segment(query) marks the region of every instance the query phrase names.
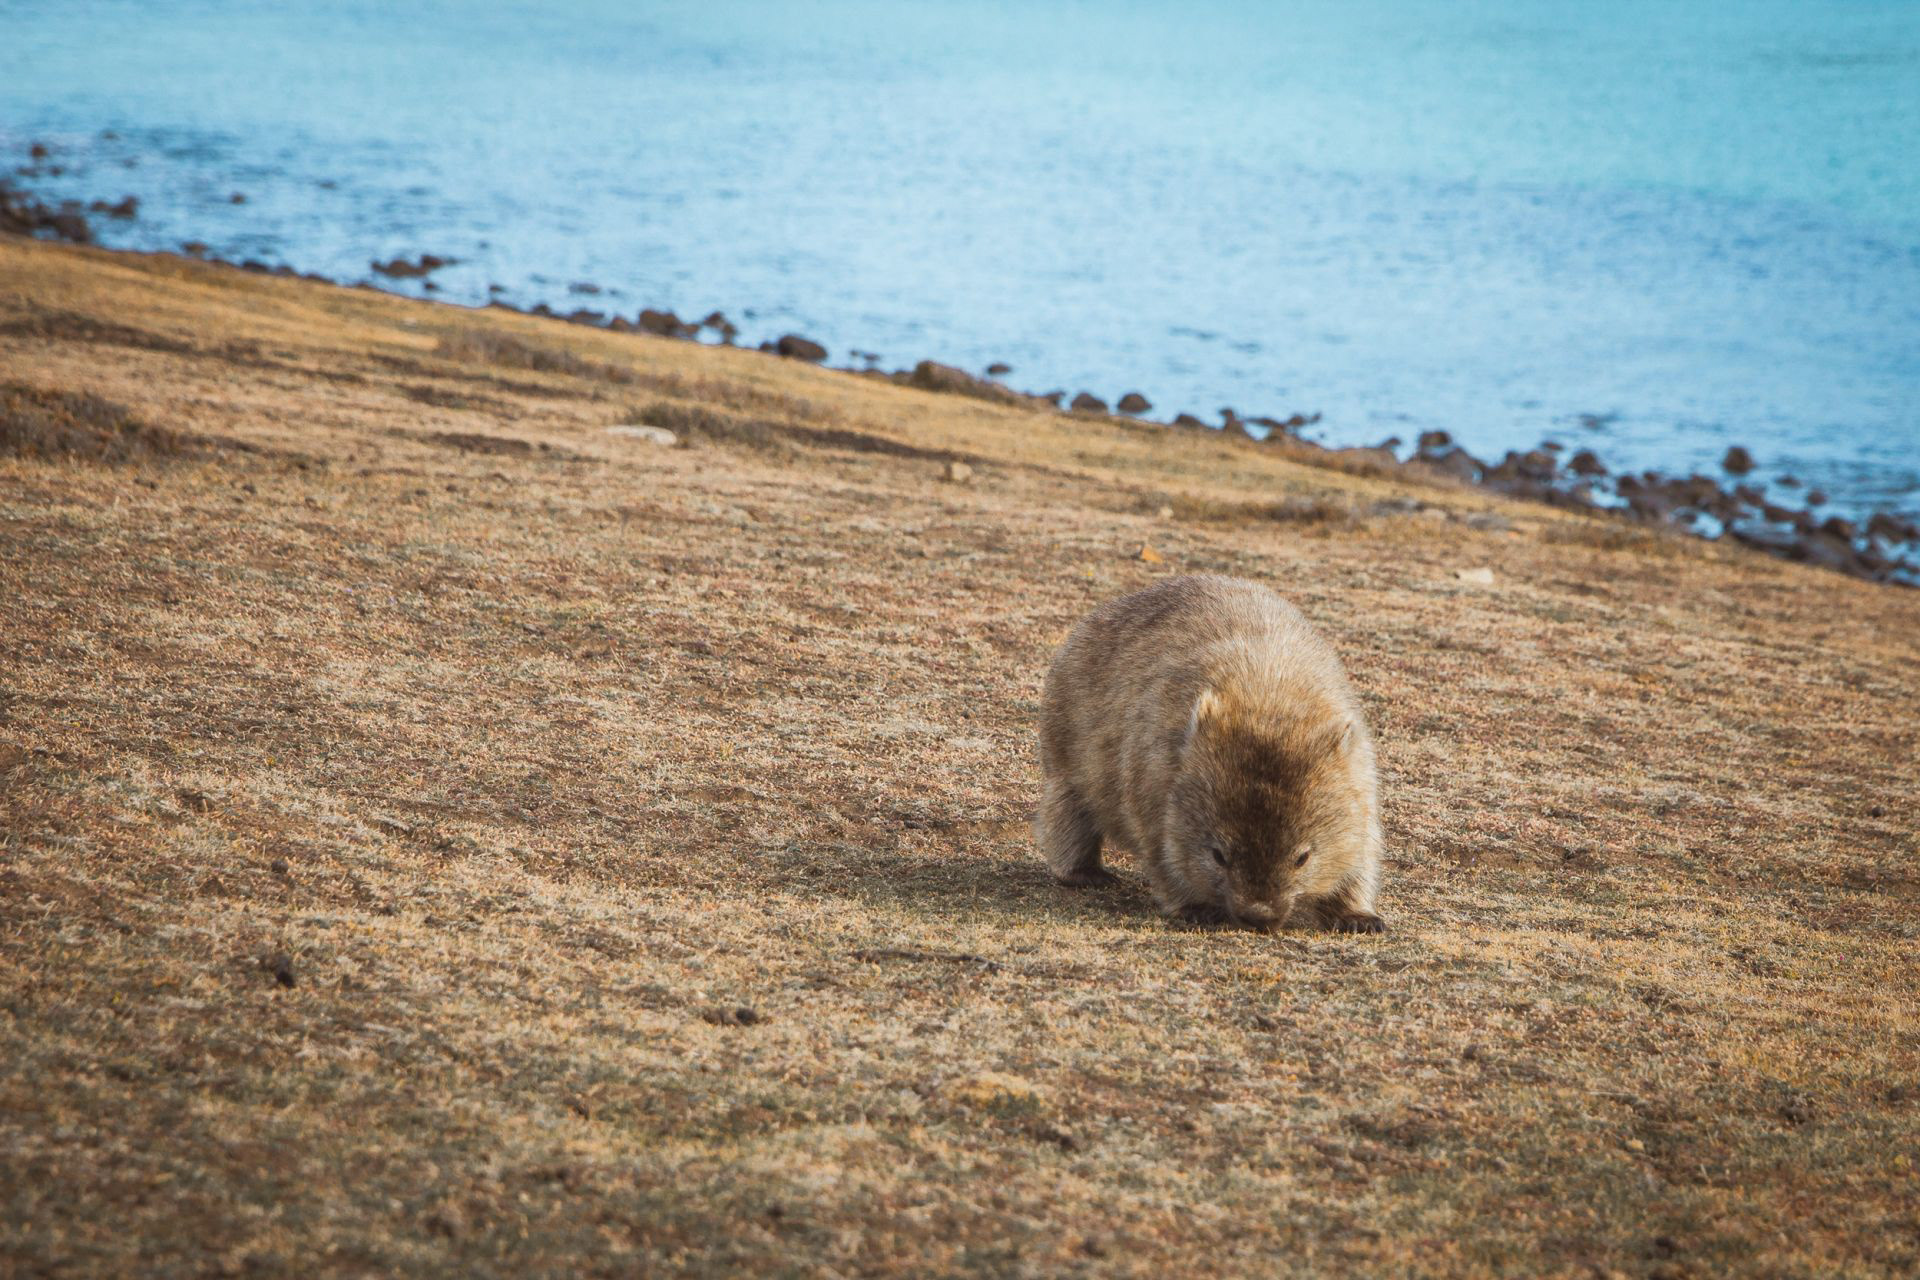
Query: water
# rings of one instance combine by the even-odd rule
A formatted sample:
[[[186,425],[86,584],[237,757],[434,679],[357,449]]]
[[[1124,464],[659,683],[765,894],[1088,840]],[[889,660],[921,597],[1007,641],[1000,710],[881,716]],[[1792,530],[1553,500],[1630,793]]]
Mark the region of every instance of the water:
[[[1712,471],[1731,442],[1750,447],[1766,480],[1789,473],[1832,494],[1835,509],[1920,512],[1920,4],[1868,3],[1322,0],[1308,3],[745,3],[338,3],[317,12],[233,0],[163,3],[9,0],[0,29],[0,148],[24,161],[29,140],[52,142],[68,172],[26,181],[42,197],[142,197],[138,221],[98,224],[106,243],[156,249],[199,238],[215,250],[358,281],[375,258],[431,252],[463,260],[434,277],[447,300],[481,303],[494,282],[518,305],[729,312],[752,341],[793,330],[900,365],[928,356],[976,369],[1005,359],[1023,389],[1146,393],[1158,416],[1322,412],[1321,439],[1358,444],[1443,427],[1484,457],[1554,438],[1625,467]],[[573,281],[619,292],[576,297]]]

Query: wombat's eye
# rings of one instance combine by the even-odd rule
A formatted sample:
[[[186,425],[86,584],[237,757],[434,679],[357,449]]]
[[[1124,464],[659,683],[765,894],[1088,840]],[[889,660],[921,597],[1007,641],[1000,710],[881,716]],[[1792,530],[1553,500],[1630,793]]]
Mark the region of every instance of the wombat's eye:
[[[1218,846],[1211,846],[1209,851],[1212,858],[1215,863],[1223,868],[1227,866],[1227,857],[1224,849]]]
[[[1301,852],[1297,857],[1294,864],[1296,868],[1304,867],[1310,856],[1311,850],[1307,850]]]

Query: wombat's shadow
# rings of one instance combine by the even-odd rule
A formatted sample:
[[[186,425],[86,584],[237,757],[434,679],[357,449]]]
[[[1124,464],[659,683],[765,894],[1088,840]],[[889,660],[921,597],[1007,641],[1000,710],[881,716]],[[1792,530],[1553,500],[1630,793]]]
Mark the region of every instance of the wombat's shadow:
[[[1117,879],[1105,886],[1081,888],[1059,885],[1031,846],[1017,850],[1010,841],[979,842],[960,835],[946,853],[907,853],[884,847],[843,845],[792,852],[797,880],[811,884],[816,892],[947,919],[1028,916],[1069,923],[1164,922],[1144,875],[1124,853],[1107,862]]]
[[[790,883],[807,885],[813,892],[947,922],[979,923],[1022,917],[1062,924],[1146,926],[1174,931],[1258,935],[1233,924],[1192,924],[1167,918],[1160,910],[1142,867],[1126,852],[1109,851],[1105,865],[1115,878],[1104,886],[1076,887],[1059,884],[1031,844],[1010,838],[986,839],[957,832],[941,848],[909,853],[881,844],[838,843],[786,849],[782,854]],[[1326,932],[1296,918],[1267,936],[1353,936]]]

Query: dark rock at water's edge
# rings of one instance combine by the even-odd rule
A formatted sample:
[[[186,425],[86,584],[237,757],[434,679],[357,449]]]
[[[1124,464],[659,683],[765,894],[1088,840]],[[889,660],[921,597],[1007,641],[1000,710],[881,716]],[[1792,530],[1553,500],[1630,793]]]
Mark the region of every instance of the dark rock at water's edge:
[[[1892,573],[1904,563],[1893,561],[1873,546],[1858,547],[1850,540],[1823,528],[1800,534],[1763,526],[1736,526],[1730,532],[1736,540],[1787,559],[1876,580],[1890,580]]]
[[[1524,453],[1509,451],[1500,463],[1484,472],[1481,482],[1486,486],[1515,496],[1540,498],[1552,487],[1558,471],[1557,458],[1545,449],[1535,449]]]
[[[1075,412],[1106,414],[1109,410],[1109,406],[1104,400],[1087,392],[1083,391],[1075,395],[1070,404],[1070,409]]]
[[[1735,445],[1728,449],[1722,461],[1722,466],[1725,471],[1734,476],[1745,476],[1753,470],[1755,465],[1753,457],[1748,450],[1741,446]]]
[[[1416,466],[1467,484],[1478,484],[1485,471],[1484,465],[1465,449],[1456,446],[1418,454],[1410,465]]]
[[[1116,406],[1119,411],[1126,414],[1135,415],[1147,412],[1152,409],[1152,405],[1146,397],[1137,392],[1129,392],[1122,395],[1118,401]]]
[[[722,312],[715,310],[698,322],[682,320],[674,311],[644,307],[632,321],[618,315],[597,321],[615,332],[647,334],[651,336],[690,340],[697,340],[702,331],[712,329],[723,344],[732,344],[739,331]],[[571,318],[600,314],[596,312],[576,312]],[[773,344],[763,344],[763,350],[773,350]]]
[[[997,361],[988,365],[985,371],[988,377],[1000,377],[1012,372],[1012,367],[1004,362]]]
[[[270,264],[256,259],[248,259],[236,263],[228,262],[224,265],[234,266],[243,271],[283,278],[300,279],[315,283],[330,284],[338,283],[316,273],[301,272],[286,263]],[[364,284],[355,287],[373,287]]]
[[[1455,445],[1450,433],[1442,430],[1428,430],[1418,436],[1414,455],[1407,465],[1417,472],[1440,476],[1468,484],[1478,484],[1486,469],[1482,462],[1464,449]]]
[[[774,345],[775,352],[782,356],[817,363],[825,360],[827,353],[826,348],[817,342],[797,334],[785,334]]]
[[[1320,421],[1323,416],[1318,412],[1309,415],[1296,413],[1284,419],[1257,415],[1248,417],[1245,422],[1266,428],[1270,434],[1291,434]],[[1223,414],[1228,418],[1228,425],[1236,425],[1237,420],[1233,418],[1232,410],[1223,410]]]
[[[1803,532],[1810,532],[1816,524],[1810,513],[1782,507],[1767,500],[1754,504],[1762,519],[1770,523],[1791,525]]]
[[[894,375],[894,379],[902,384],[940,393],[964,395],[1003,404],[1027,404],[1031,399],[998,384],[968,373],[956,367],[929,360],[922,360],[910,373]]]
[[[681,320],[673,311],[643,308],[639,313],[634,326],[641,332],[656,336],[675,337],[692,337],[697,331],[697,327]]]
[[[1875,513],[1867,522],[1866,531],[1869,537],[1888,544],[1909,544],[1920,545],[1920,525],[1899,518],[1888,513]]]
[[[116,203],[109,203],[103,200],[95,200],[88,207],[90,212],[103,214],[117,220],[131,220],[138,216],[139,198],[129,194]]]
[[[91,244],[94,236],[78,201],[67,201],[56,207],[50,206],[15,188],[5,178],[0,178],[0,231],[27,236],[58,239],[81,244]]]
[[[1883,512],[1860,524],[1836,517],[1822,520],[1811,511],[1825,498],[1816,491],[1808,495],[1809,510],[1792,510],[1772,503],[1760,487],[1742,483],[1727,487],[1708,475],[1667,476],[1656,472],[1628,473],[1609,483],[1607,468],[1591,450],[1579,449],[1562,465],[1560,455],[1566,447],[1550,441],[1530,451],[1511,451],[1497,464],[1487,465],[1456,444],[1448,432],[1433,430],[1419,434],[1412,456],[1400,462],[1392,440],[1378,446],[1324,449],[1326,459],[1343,469],[1470,485],[1564,508],[1608,512],[1640,522],[1684,529],[1706,537],[1726,536],[1780,556],[1875,580],[1910,585],[1920,584],[1920,564],[1893,554],[1901,546],[1920,547],[1920,525]],[[1266,438],[1291,449],[1322,450],[1321,446],[1276,431]],[[1244,429],[1247,423],[1269,424],[1272,419],[1245,418],[1228,409],[1222,411],[1227,427]],[[1183,428],[1206,426],[1191,414],[1181,414],[1171,425]]]
[[[1864,528],[1837,516],[1821,521],[1808,510],[1795,510],[1772,503],[1759,488],[1743,484],[1727,489],[1708,475],[1672,477],[1649,471],[1619,476],[1612,493],[1625,504],[1626,513],[1643,522],[1711,533],[1712,522],[1717,522],[1721,535],[1782,557],[1837,570],[1865,578],[1913,585],[1920,572],[1920,565],[1890,553],[1900,545],[1920,545],[1920,527],[1883,513],[1868,520]],[[1587,506],[1603,505],[1590,490],[1573,491],[1554,489],[1543,495],[1548,501],[1563,501],[1571,495]]]
[[[422,278],[441,268],[457,263],[457,259],[422,253],[417,260],[411,262],[401,257],[396,257],[386,262],[375,260],[370,263],[371,269],[377,273],[391,278],[402,279]]]
[[[1599,477],[1607,474],[1607,468],[1591,449],[1580,449],[1574,453],[1567,465],[1567,469],[1571,474],[1582,477]]]

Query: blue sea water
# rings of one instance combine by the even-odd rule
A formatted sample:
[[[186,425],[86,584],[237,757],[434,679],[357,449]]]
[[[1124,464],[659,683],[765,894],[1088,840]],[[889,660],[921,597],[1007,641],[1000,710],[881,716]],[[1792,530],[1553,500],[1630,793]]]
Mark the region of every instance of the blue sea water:
[[[1768,481],[1790,473],[1831,493],[1836,509],[1920,511],[1920,6],[1903,0],[1559,3],[1546,0],[1323,0],[1153,3],[723,0],[697,5],[428,0],[287,5],[245,0],[9,0],[0,10],[0,156],[46,140],[64,171],[20,180],[44,197],[141,197],[137,221],[98,224],[106,243],[150,249],[203,239],[218,253],[363,280],[373,259],[425,251],[462,260],[434,277],[447,300],[483,303],[493,282],[516,304],[728,311],[752,341],[794,330],[896,367],[927,356],[977,369],[1004,359],[1022,389],[1145,393],[1158,416],[1322,412],[1321,439],[1360,444],[1441,427],[1484,456],[1554,438],[1623,467],[1713,471],[1730,443],[1748,446]],[[574,281],[618,292],[575,296]]]

